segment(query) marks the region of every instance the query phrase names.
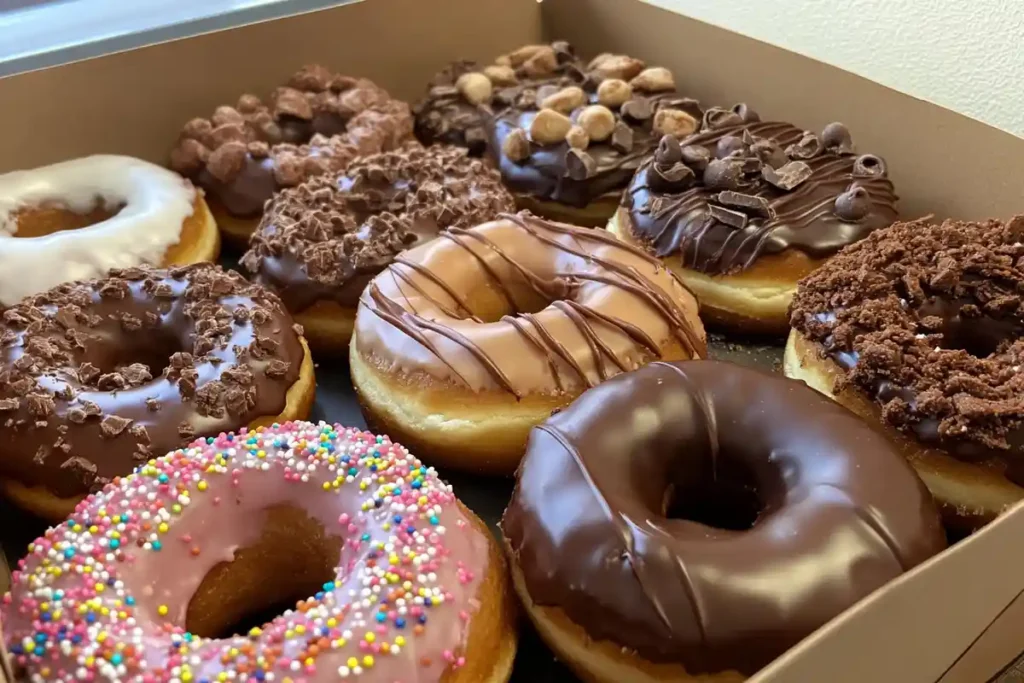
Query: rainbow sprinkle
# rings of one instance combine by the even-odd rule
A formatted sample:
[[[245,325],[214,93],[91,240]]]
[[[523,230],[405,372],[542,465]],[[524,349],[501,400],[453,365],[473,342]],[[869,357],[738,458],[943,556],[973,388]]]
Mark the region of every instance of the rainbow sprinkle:
[[[16,663],[27,668],[32,681],[249,682],[276,681],[303,683],[361,677],[382,681],[439,680],[446,670],[465,664],[460,653],[487,558],[488,540],[467,521],[449,487],[404,448],[383,437],[335,425],[297,422],[203,439],[146,464],[81,503],[72,517],[30,545],[2,605],[6,635]],[[344,542],[335,580],[273,621],[244,634],[221,639],[202,638],[185,630],[188,601],[210,568],[231,557],[227,548],[259,537],[258,514],[279,503],[297,506]]]

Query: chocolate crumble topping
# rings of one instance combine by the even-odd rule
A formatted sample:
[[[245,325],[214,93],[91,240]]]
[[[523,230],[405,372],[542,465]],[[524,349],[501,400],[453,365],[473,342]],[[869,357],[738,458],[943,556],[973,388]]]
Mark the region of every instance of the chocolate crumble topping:
[[[171,167],[204,188],[232,214],[240,216],[259,215],[264,202],[279,188],[294,186],[313,176],[340,171],[355,157],[396,148],[412,137],[413,119],[407,104],[391,98],[387,92],[371,81],[334,74],[322,66],[310,64],[295,74],[286,86],[278,88],[267,103],[254,94],[242,94],[235,106],[219,106],[209,119],[195,118],[185,125],[170,156]]]
[[[132,471],[141,453],[162,453],[184,445],[188,438],[238,429],[258,417],[277,414],[284,405],[287,389],[295,382],[303,352],[289,316],[275,294],[211,263],[166,270],[143,268],[112,272],[107,279],[65,284],[1,311],[0,335],[7,341],[0,349],[0,410],[7,422],[0,436],[0,474],[31,485],[41,485],[63,497],[88,493],[92,485]],[[125,315],[141,320],[148,319],[151,313],[154,325],[123,326]],[[62,462],[47,455],[57,451],[75,454]]]
[[[991,220],[981,223],[916,221],[895,224],[846,249],[802,282],[790,310],[791,324],[848,372],[842,382],[864,391],[880,405],[883,421],[968,461],[999,456],[1008,466],[1007,475],[1019,483],[1024,482],[1024,283],[1024,216],[1007,222]]]
[[[404,149],[361,158],[352,163],[345,176],[313,178],[296,188],[280,192],[269,205],[241,263],[259,281],[277,290],[291,311],[300,311],[320,299],[334,300],[344,306],[354,307],[365,284],[404,250],[434,238],[441,230],[454,227],[469,227],[495,218],[499,213],[515,210],[512,197],[502,186],[496,171],[456,147],[410,145]],[[273,350],[276,339],[259,339],[250,352],[256,355]]]

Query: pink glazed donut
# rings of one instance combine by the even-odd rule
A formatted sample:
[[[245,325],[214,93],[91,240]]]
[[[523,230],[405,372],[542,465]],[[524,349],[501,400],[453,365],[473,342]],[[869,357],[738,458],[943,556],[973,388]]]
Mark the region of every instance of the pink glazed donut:
[[[307,682],[355,679],[377,683],[414,682],[473,683],[507,681],[516,645],[513,609],[501,554],[484,524],[463,506],[437,474],[388,438],[323,423],[294,422],[201,440],[149,462],[82,502],[70,518],[30,545],[2,607],[6,641],[21,676],[31,681]],[[290,601],[294,607],[265,623],[239,627],[240,622]]]

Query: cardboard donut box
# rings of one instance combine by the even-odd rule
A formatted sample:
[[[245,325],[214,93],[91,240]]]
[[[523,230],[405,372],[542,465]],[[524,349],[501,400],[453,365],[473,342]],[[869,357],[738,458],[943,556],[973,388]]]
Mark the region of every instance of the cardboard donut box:
[[[373,0],[156,45],[0,79],[0,173],[95,153],[120,153],[164,163],[182,123],[246,92],[268,93],[302,64],[317,62],[378,81],[397,97],[415,101],[434,72],[459,57],[487,61],[520,45],[565,38],[583,55],[626,53],[672,70],[683,93],[708,105],[749,104],[765,118],[787,120],[813,131],[836,119],[847,123],[859,148],[884,155],[901,198],[899,209],[903,217],[1006,218],[1024,209],[1024,139],[814,60],[633,0]],[[902,683],[1024,681],[1024,661],[1014,662],[1024,648],[1024,505],[1019,505],[986,527],[847,610],[752,678],[759,683]],[[346,363],[322,361],[318,368],[318,398],[313,418],[362,424],[348,381]],[[513,680],[572,681],[536,637],[525,636]],[[510,484],[478,481],[453,475],[456,492],[493,523],[506,502]],[[42,525],[0,507],[0,536],[12,566]],[[771,368],[781,355],[779,349],[716,344],[717,356]]]

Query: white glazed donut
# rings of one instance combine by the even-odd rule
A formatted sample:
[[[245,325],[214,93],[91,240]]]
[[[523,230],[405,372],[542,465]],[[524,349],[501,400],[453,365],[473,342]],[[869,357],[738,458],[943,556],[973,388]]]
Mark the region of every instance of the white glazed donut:
[[[177,173],[138,159],[112,155],[95,155],[35,169],[0,174],[0,304],[11,305],[25,297],[49,289],[64,282],[103,277],[111,269],[149,264],[160,265],[179,265],[216,258],[219,248],[216,226],[201,193]],[[82,216],[98,209],[111,216],[87,226],[72,225],[75,215]],[[47,227],[27,228],[34,219],[47,221]]]

